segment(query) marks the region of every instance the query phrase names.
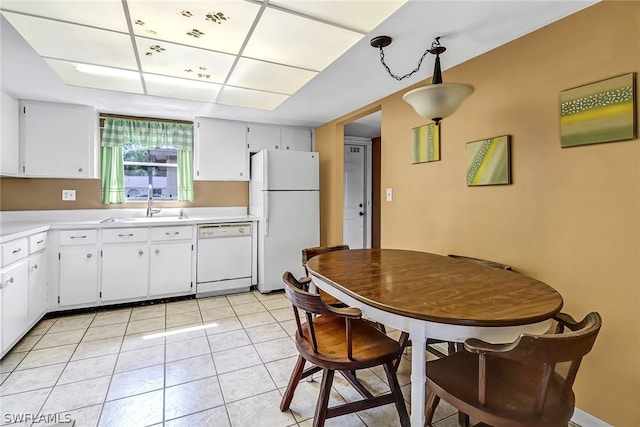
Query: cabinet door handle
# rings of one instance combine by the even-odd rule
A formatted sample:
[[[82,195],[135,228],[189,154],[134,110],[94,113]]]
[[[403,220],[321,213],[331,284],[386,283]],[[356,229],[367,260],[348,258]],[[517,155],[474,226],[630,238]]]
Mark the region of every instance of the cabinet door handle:
[[[179,232],[165,232],[165,235],[169,236],[170,235],[178,235],[181,233]]]
[[[83,236],[71,236],[70,239],[84,239],[88,237],[85,235],[81,235]]]
[[[21,248],[19,248],[17,249],[12,251],[13,254],[19,253],[21,250]]]
[[[160,253],[160,250],[159,249],[155,249],[155,253],[158,254]]]
[[[87,253],[86,256],[86,258],[91,258],[92,256],[92,254],[91,253]]]
[[[44,240],[40,240],[36,242],[36,244],[40,244],[44,242]]]
[[[130,234],[120,234],[117,236],[122,237],[131,237],[135,235],[132,233],[128,233]]]
[[[14,283],[14,277],[9,278],[6,282],[7,282],[7,285],[11,283]]]
[[[141,250],[140,249],[138,253],[140,254],[138,255],[143,255],[144,252]]]
[[[34,264],[32,268],[34,270],[38,269],[38,265],[36,264]]]

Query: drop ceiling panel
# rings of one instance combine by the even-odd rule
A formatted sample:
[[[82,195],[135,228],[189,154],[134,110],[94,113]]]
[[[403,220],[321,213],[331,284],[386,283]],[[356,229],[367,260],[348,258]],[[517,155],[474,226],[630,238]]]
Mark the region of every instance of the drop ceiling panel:
[[[340,25],[364,33],[368,33],[388,17],[407,1],[401,0],[367,1],[365,0],[320,1],[277,0],[271,0],[269,4]]]
[[[214,83],[223,83],[227,76],[236,56],[182,45],[159,41],[152,39],[136,37],[136,43],[143,71],[151,73],[191,79]]]
[[[15,11],[43,17],[48,17],[55,20],[59,20],[118,31],[124,32],[128,32],[128,28],[121,0],[80,1],[74,0],[57,0],[37,1],[15,0],[2,0],[2,6],[3,10]]]
[[[228,53],[238,53],[252,24],[260,8],[259,5],[241,0],[232,0],[211,2],[207,1],[191,1],[181,2],[173,1],[153,2],[146,0],[127,0],[135,34],[140,36],[151,37],[161,40],[190,45]]]
[[[241,87],[262,90],[284,94],[292,94],[314,77],[317,73],[312,71],[261,61],[245,58],[241,58],[238,62],[233,73],[229,79],[228,84]]]
[[[260,109],[265,110],[272,110],[276,108],[289,97],[285,95],[248,89],[225,86],[219,95],[217,103],[227,105]]]
[[[139,73],[136,71],[122,70],[104,67],[50,59],[44,59],[47,63],[63,80],[67,84],[72,86],[87,87],[98,89],[109,90],[142,94],[143,89]]]
[[[316,71],[322,70],[364,36],[359,33],[347,30],[273,9],[266,9],[244,51],[244,56],[308,69]]]
[[[144,74],[147,91],[149,95],[205,102],[214,102],[221,85],[209,83],[163,76],[158,75]]]
[[[28,42],[40,56],[49,58],[69,60],[77,62],[109,66],[128,69],[137,69],[134,52],[131,48],[131,43],[129,35],[72,24],[68,24],[40,18],[3,12],[4,15],[15,28]]]

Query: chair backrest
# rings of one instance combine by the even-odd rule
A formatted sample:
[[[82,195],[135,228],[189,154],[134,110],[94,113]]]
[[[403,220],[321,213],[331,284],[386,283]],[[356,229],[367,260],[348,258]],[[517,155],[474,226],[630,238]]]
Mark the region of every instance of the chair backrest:
[[[349,250],[349,245],[336,245],[334,246],[324,246],[314,247],[302,249],[302,264],[305,269],[305,274],[309,275],[306,265],[308,261],[315,256],[323,253],[342,250]]]
[[[297,280],[292,273],[287,271],[283,275],[283,282],[286,295],[293,307],[294,315],[297,327],[297,334],[301,339],[304,335],[303,325],[301,322],[298,309],[303,311],[306,319],[306,323],[314,352],[318,354],[318,347],[313,320],[316,315],[331,316],[340,316],[346,318],[346,334],[348,345],[348,356],[351,357],[352,351],[351,333],[349,323],[351,319],[357,319],[361,317],[361,311],[356,308],[335,308],[327,305],[323,300],[319,294],[309,292],[305,290],[305,284]]]
[[[463,260],[480,264],[485,265],[491,267],[502,269],[510,271],[513,271],[512,267],[507,265],[492,261],[483,259],[465,256],[453,254],[448,254],[448,257]]]
[[[558,316],[556,319],[561,327],[553,334],[538,335],[522,334],[519,339],[515,341],[513,349],[499,354],[500,357],[519,360],[540,364],[549,363],[558,363],[579,360],[591,350],[601,327],[601,316],[596,312],[591,312],[580,322],[567,322],[566,315]],[[563,327],[569,328],[570,332],[562,333]]]
[[[311,315],[335,315],[322,299],[319,294],[308,292],[304,283],[296,279],[291,272],[286,271],[283,275],[283,281],[285,293],[287,297],[295,309],[299,309]]]
[[[555,374],[556,363],[570,362],[569,370],[564,378],[563,392],[570,393],[582,359],[592,348],[601,327],[602,321],[600,315],[596,312],[590,312],[582,321],[577,322],[568,315],[561,313],[555,318],[558,322],[556,333],[540,335],[522,334],[517,340],[510,344],[500,345],[489,345],[478,340],[470,339],[465,342],[465,348],[469,351],[480,353],[479,364],[480,373],[479,392],[479,397],[482,404],[486,390],[486,385],[483,380],[486,363],[486,357],[499,357],[524,362],[528,365],[542,367],[536,403],[536,412],[541,412],[545,402],[551,377]],[[498,351],[483,351],[480,347],[493,348]],[[568,333],[563,333],[565,327],[569,329]]]

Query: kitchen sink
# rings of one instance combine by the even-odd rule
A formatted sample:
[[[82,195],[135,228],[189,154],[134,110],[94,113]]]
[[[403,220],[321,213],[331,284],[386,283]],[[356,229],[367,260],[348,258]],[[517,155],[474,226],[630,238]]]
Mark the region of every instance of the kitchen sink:
[[[108,218],[100,221],[100,223],[147,223],[175,221],[181,221],[189,218],[186,217],[171,216],[156,216],[152,217],[145,217],[123,218]]]

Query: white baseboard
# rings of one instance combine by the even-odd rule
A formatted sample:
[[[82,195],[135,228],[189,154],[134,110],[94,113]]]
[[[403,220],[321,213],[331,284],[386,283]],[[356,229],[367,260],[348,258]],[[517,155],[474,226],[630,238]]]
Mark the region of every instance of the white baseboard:
[[[598,418],[576,407],[570,422],[577,424],[581,427],[613,427],[613,426]]]

